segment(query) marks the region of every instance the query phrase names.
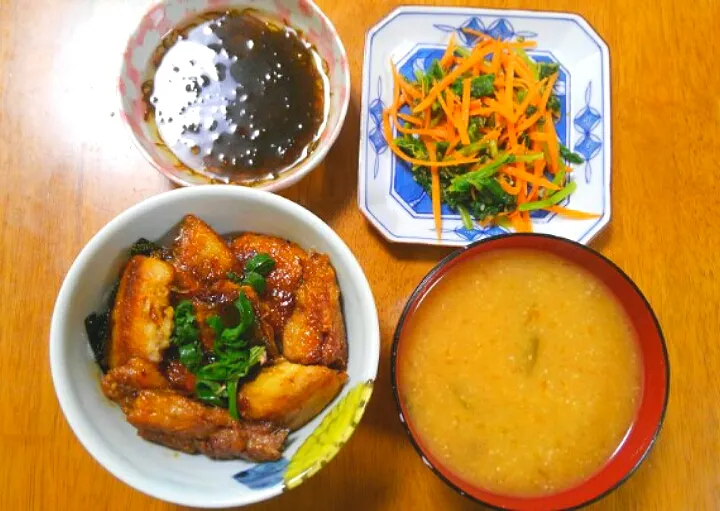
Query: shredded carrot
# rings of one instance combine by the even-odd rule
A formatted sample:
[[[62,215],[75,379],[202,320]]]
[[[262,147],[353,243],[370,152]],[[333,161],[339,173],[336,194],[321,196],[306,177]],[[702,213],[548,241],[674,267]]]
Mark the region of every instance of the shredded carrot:
[[[448,106],[450,106],[450,108],[454,110],[455,104],[456,103],[460,103],[460,100],[453,91],[453,90],[449,88],[444,91],[448,101]]]
[[[414,165],[427,166],[431,163],[429,160],[422,160],[410,157],[397,147],[392,138],[392,129],[390,125],[390,120],[389,115],[384,115],[383,122],[383,130],[386,140],[390,140],[389,146],[392,151],[400,158]],[[439,161],[434,163],[435,166],[440,167],[445,167],[469,164],[478,162],[481,158],[454,158],[454,159]]]
[[[538,160],[533,163],[533,174],[538,177],[542,176],[546,165],[546,162],[543,160]],[[532,201],[536,199],[538,195],[540,189],[539,185],[533,183],[530,191],[528,194],[528,201]],[[541,152],[541,145],[536,141],[532,143],[532,151],[536,153]]]
[[[465,145],[469,145],[470,141],[468,133],[468,127],[470,114],[469,113],[469,108],[471,89],[471,78],[463,80],[463,90],[461,106],[461,129],[460,134],[462,143]]]
[[[507,166],[504,170],[507,174],[523,180],[529,183],[534,183],[539,185],[547,189],[552,190],[558,190],[561,188],[559,186],[555,185],[546,179],[541,177],[537,177],[524,171],[519,170],[511,166]]]
[[[396,67],[392,64],[392,68],[395,81],[399,85],[401,89],[407,96],[411,98],[416,99],[420,98],[420,92],[407,82],[403,76],[399,73]]]
[[[589,213],[577,210],[569,209],[562,206],[554,205],[547,208],[547,210],[569,218],[578,219],[591,219],[598,218],[602,215],[593,213]]]
[[[527,40],[523,41],[518,41],[507,43],[508,47],[511,48],[523,48],[521,49],[530,48],[535,48],[537,45],[536,41],[532,41]]]
[[[487,107],[474,107],[476,108],[471,108],[469,111],[469,117],[473,117],[480,116],[484,117],[489,115],[494,112],[491,108]]]
[[[486,39],[490,36],[482,32],[467,27],[460,29],[467,34],[473,35],[482,40]]]
[[[514,98],[514,85],[515,61],[516,60],[512,59],[507,67],[505,79],[505,107],[510,113],[514,110],[513,106]]]
[[[397,123],[396,128],[400,133],[415,135],[425,135],[436,138],[442,140],[446,139],[446,131],[441,128],[418,129],[406,128]]]
[[[511,195],[518,195],[520,189],[520,185],[518,184],[513,185],[513,184],[509,182],[503,177],[499,177],[498,180],[499,185],[503,188],[504,191]]]
[[[498,101],[492,100],[488,100],[488,107],[492,109],[495,112],[503,116],[506,120],[511,120],[514,116],[512,112],[507,110],[505,105],[500,104]]]
[[[511,148],[515,148],[517,145],[517,134],[515,125],[511,122],[507,124],[507,129],[508,143],[510,147]]]
[[[545,81],[544,79],[540,82],[532,84],[530,88],[527,89],[526,95],[524,99],[521,103],[516,110],[516,113],[513,122],[517,123],[518,118],[523,114],[524,114],[531,102],[535,100],[537,96],[540,87]]]
[[[547,143],[550,160],[548,165],[549,169],[552,173],[556,173],[559,167],[559,144],[551,112],[546,112],[544,116],[545,122],[544,126],[547,127]]]
[[[497,141],[500,135],[500,130],[496,129],[485,134],[484,138],[488,140],[493,140]]]
[[[443,99],[442,95],[438,95],[438,100],[441,106],[447,117],[448,121],[450,121],[455,128],[460,132],[459,120],[457,119],[452,110],[446,103]]]
[[[515,212],[507,216],[510,221],[512,225],[516,232],[525,232],[525,226],[522,220],[520,212]]]
[[[430,167],[432,179],[431,193],[432,207],[437,239],[440,240],[442,236],[441,200],[441,192],[440,185],[439,170],[435,163],[437,160],[436,146],[434,142],[426,142],[426,146],[430,161],[432,162]]]
[[[460,141],[460,140],[459,136],[455,136],[450,142],[445,154],[446,154],[446,157],[452,154],[454,150]]]
[[[558,77],[558,73],[557,72],[549,78],[548,82],[545,87],[540,103],[538,105],[538,109],[545,109],[551,93],[552,93],[555,83]]]
[[[451,85],[456,79],[472,68],[475,63],[480,61],[492,51],[488,50],[474,52],[466,59],[464,63],[456,67],[439,82],[434,85],[427,95],[412,111],[418,112],[423,110],[432,104],[441,92]]]
[[[520,212],[521,218],[523,225],[523,232],[532,232],[532,226],[530,218],[529,212]]]
[[[397,116],[401,119],[407,122],[416,126],[423,126],[423,120],[417,117],[416,117],[406,114],[398,112]]]
[[[516,54],[512,54],[516,64],[515,73],[525,82],[524,85],[528,86],[535,81],[533,76],[525,61],[517,56]]]
[[[392,103],[383,111],[382,132],[393,154],[403,161],[430,173],[431,180],[427,187],[431,197],[435,229],[439,240],[442,234],[442,197],[444,192],[440,177],[440,168],[450,168],[454,185],[458,179],[464,185],[456,190],[467,190],[458,203],[466,207],[466,211],[477,211],[477,203],[495,205],[488,195],[481,193],[486,179],[493,179],[505,194],[514,197],[513,206],[505,207],[495,215],[480,215],[470,220],[484,226],[501,220],[509,221],[517,232],[532,232],[532,223],[526,203],[535,201],[559,190],[569,190],[555,178],[554,182],[545,176],[572,171],[562,160],[552,111],[548,107],[559,72],[541,80],[522,49],[535,47],[534,41],[499,41],[475,29],[462,29],[466,34],[476,36],[469,53],[460,48],[455,35],[451,36],[441,58],[436,61],[445,75],[436,81],[424,79],[409,81],[391,64],[394,79]],[[598,217],[593,214],[554,205],[544,209],[569,218],[584,219]],[[476,170],[484,177],[476,181],[470,178],[463,182],[463,174]],[[490,89],[479,94],[477,87]]]
[[[454,53],[457,46],[454,33],[452,33],[445,52],[439,62],[440,66],[443,68],[447,68],[451,61],[454,57]]]

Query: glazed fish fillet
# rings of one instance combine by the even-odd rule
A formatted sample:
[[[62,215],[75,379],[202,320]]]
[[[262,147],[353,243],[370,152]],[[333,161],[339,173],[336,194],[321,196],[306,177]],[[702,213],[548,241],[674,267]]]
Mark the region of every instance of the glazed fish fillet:
[[[340,300],[340,293],[335,272],[328,257],[323,254],[311,253],[303,266],[303,280],[297,291],[295,307],[283,330],[282,341],[282,352],[284,357],[292,362],[310,365],[324,365],[343,370],[347,363],[347,352],[346,335]]]
[[[282,448],[288,434],[288,430],[268,423],[251,423],[233,420],[226,409],[207,407],[193,400],[170,391],[158,390],[142,390],[128,408],[127,415],[128,422],[136,427],[140,436],[150,441],[191,454],[201,453],[216,459],[229,459],[242,458],[254,461],[268,461],[280,459],[282,452]]]
[[[280,361],[274,365],[262,369],[254,380],[243,385],[238,396],[238,407],[241,415],[246,419],[256,421],[270,421],[295,431],[314,417],[337,395],[347,379],[346,373],[333,370],[323,366],[311,366],[291,363],[286,361]]]
[[[244,233],[232,241],[230,245],[233,252],[243,268],[247,260],[260,253],[265,253],[271,256],[275,262],[275,267],[266,277],[266,291],[262,301],[268,305],[264,315],[279,338],[295,306],[295,294],[302,280],[303,272],[303,263],[307,258],[307,253],[294,243],[286,240],[271,236],[253,233]]]
[[[228,272],[232,271],[236,268],[237,262],[232,252],[224,240],[211,228],[203,221],[192,215],[187,215],[183,219],[178,236],[175,241],[172,249],[173,255],[173,263],[178,273],[178,282],[181,288],[191,290],[199,287],[201,283],[213,282],[226,277]]]
[[[159,390],[168,388],[168,381],[159,369],[158,365],[141,358],[132,358],[124,365],[112,369],[102,378],[101,387],[105,396],[119,404],[125,411],[135,398],[139,390]]]
[[[170,304],[170,289],[174,276],[173,267],[168,263],[159,259],[139,255],[131,258],[127,264],[122,275],[111,317],[112,325],[109,349],[107,354],[108,364],[111,369],[123,365],[133,357],[137,357],[153,362],[160,362],[164,350],[169,346],[173,325],[173,310]]]

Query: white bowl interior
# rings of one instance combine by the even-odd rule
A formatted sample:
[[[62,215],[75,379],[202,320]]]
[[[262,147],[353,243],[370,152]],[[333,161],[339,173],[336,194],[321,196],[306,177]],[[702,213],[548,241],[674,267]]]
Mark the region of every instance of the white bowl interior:
[[[104,227],[80,253],[67,275],[57,299],[51,327],[51,366],[58,399],[70,425],[87,450],[114,475],[139,490],[163,500],[200,507],[217,507],[248,504],[279,494],[282,490],[282,484],[263,489],[250,489],[231,479],[234,474],[254,464],[242,461],[214,461],[202,456],[186,455],[142,440],[125,420],[121,410],[102,394],[99,384],[100,371],[94,362],[84,327],[84,318],[90,313],[101,309],[104,297],[117,278],[128,248],[137,238],[161,239],[188,212],[197,215],[222,234],[247,230],[276,235],[296,242],[306,249],[313,249],[328,254],[336,270],[341,290],[349,344],[348,382],[338,399],[359,383],[375,379],[379,355],[379,335],[376,309],[367,280],[352,253],[331,228],[305,209],[281,197],[265,192],[232,186],[203,186],[172,191],[149,199],[127,210]],[[327,412],[329,408],[300,430],[291,434],[284,457],[289,458]]]

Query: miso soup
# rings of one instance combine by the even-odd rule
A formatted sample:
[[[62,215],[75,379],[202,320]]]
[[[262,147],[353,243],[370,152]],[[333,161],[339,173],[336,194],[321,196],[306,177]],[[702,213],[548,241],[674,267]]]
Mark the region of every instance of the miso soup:
[[[403,327],[398,357],[398,390],[411,428],[425,450],[444,467],[471,485],[493,492],[521,496],[538,496],[562,491],[590,477],[604,465],[621,444],[633,422],[642,389],[641,364],[632,325],[616,298],[597,278],[579,266],[545,252],[517,249],[477,255],[452,267],[427,294]]]

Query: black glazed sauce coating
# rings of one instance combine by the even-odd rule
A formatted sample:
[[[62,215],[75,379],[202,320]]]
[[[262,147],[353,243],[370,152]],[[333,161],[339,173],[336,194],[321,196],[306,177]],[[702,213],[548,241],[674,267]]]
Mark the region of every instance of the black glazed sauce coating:
[[[204,14],[165,36],[154,57],[157,69],[153,80],[144,87],[161,139],[185,166],[221,182],[250,183],[270,179],[307,157],[322,130],[325,118],[327,86],[322,61],[310,44],[291,28],[271,24],[247,10]]]

